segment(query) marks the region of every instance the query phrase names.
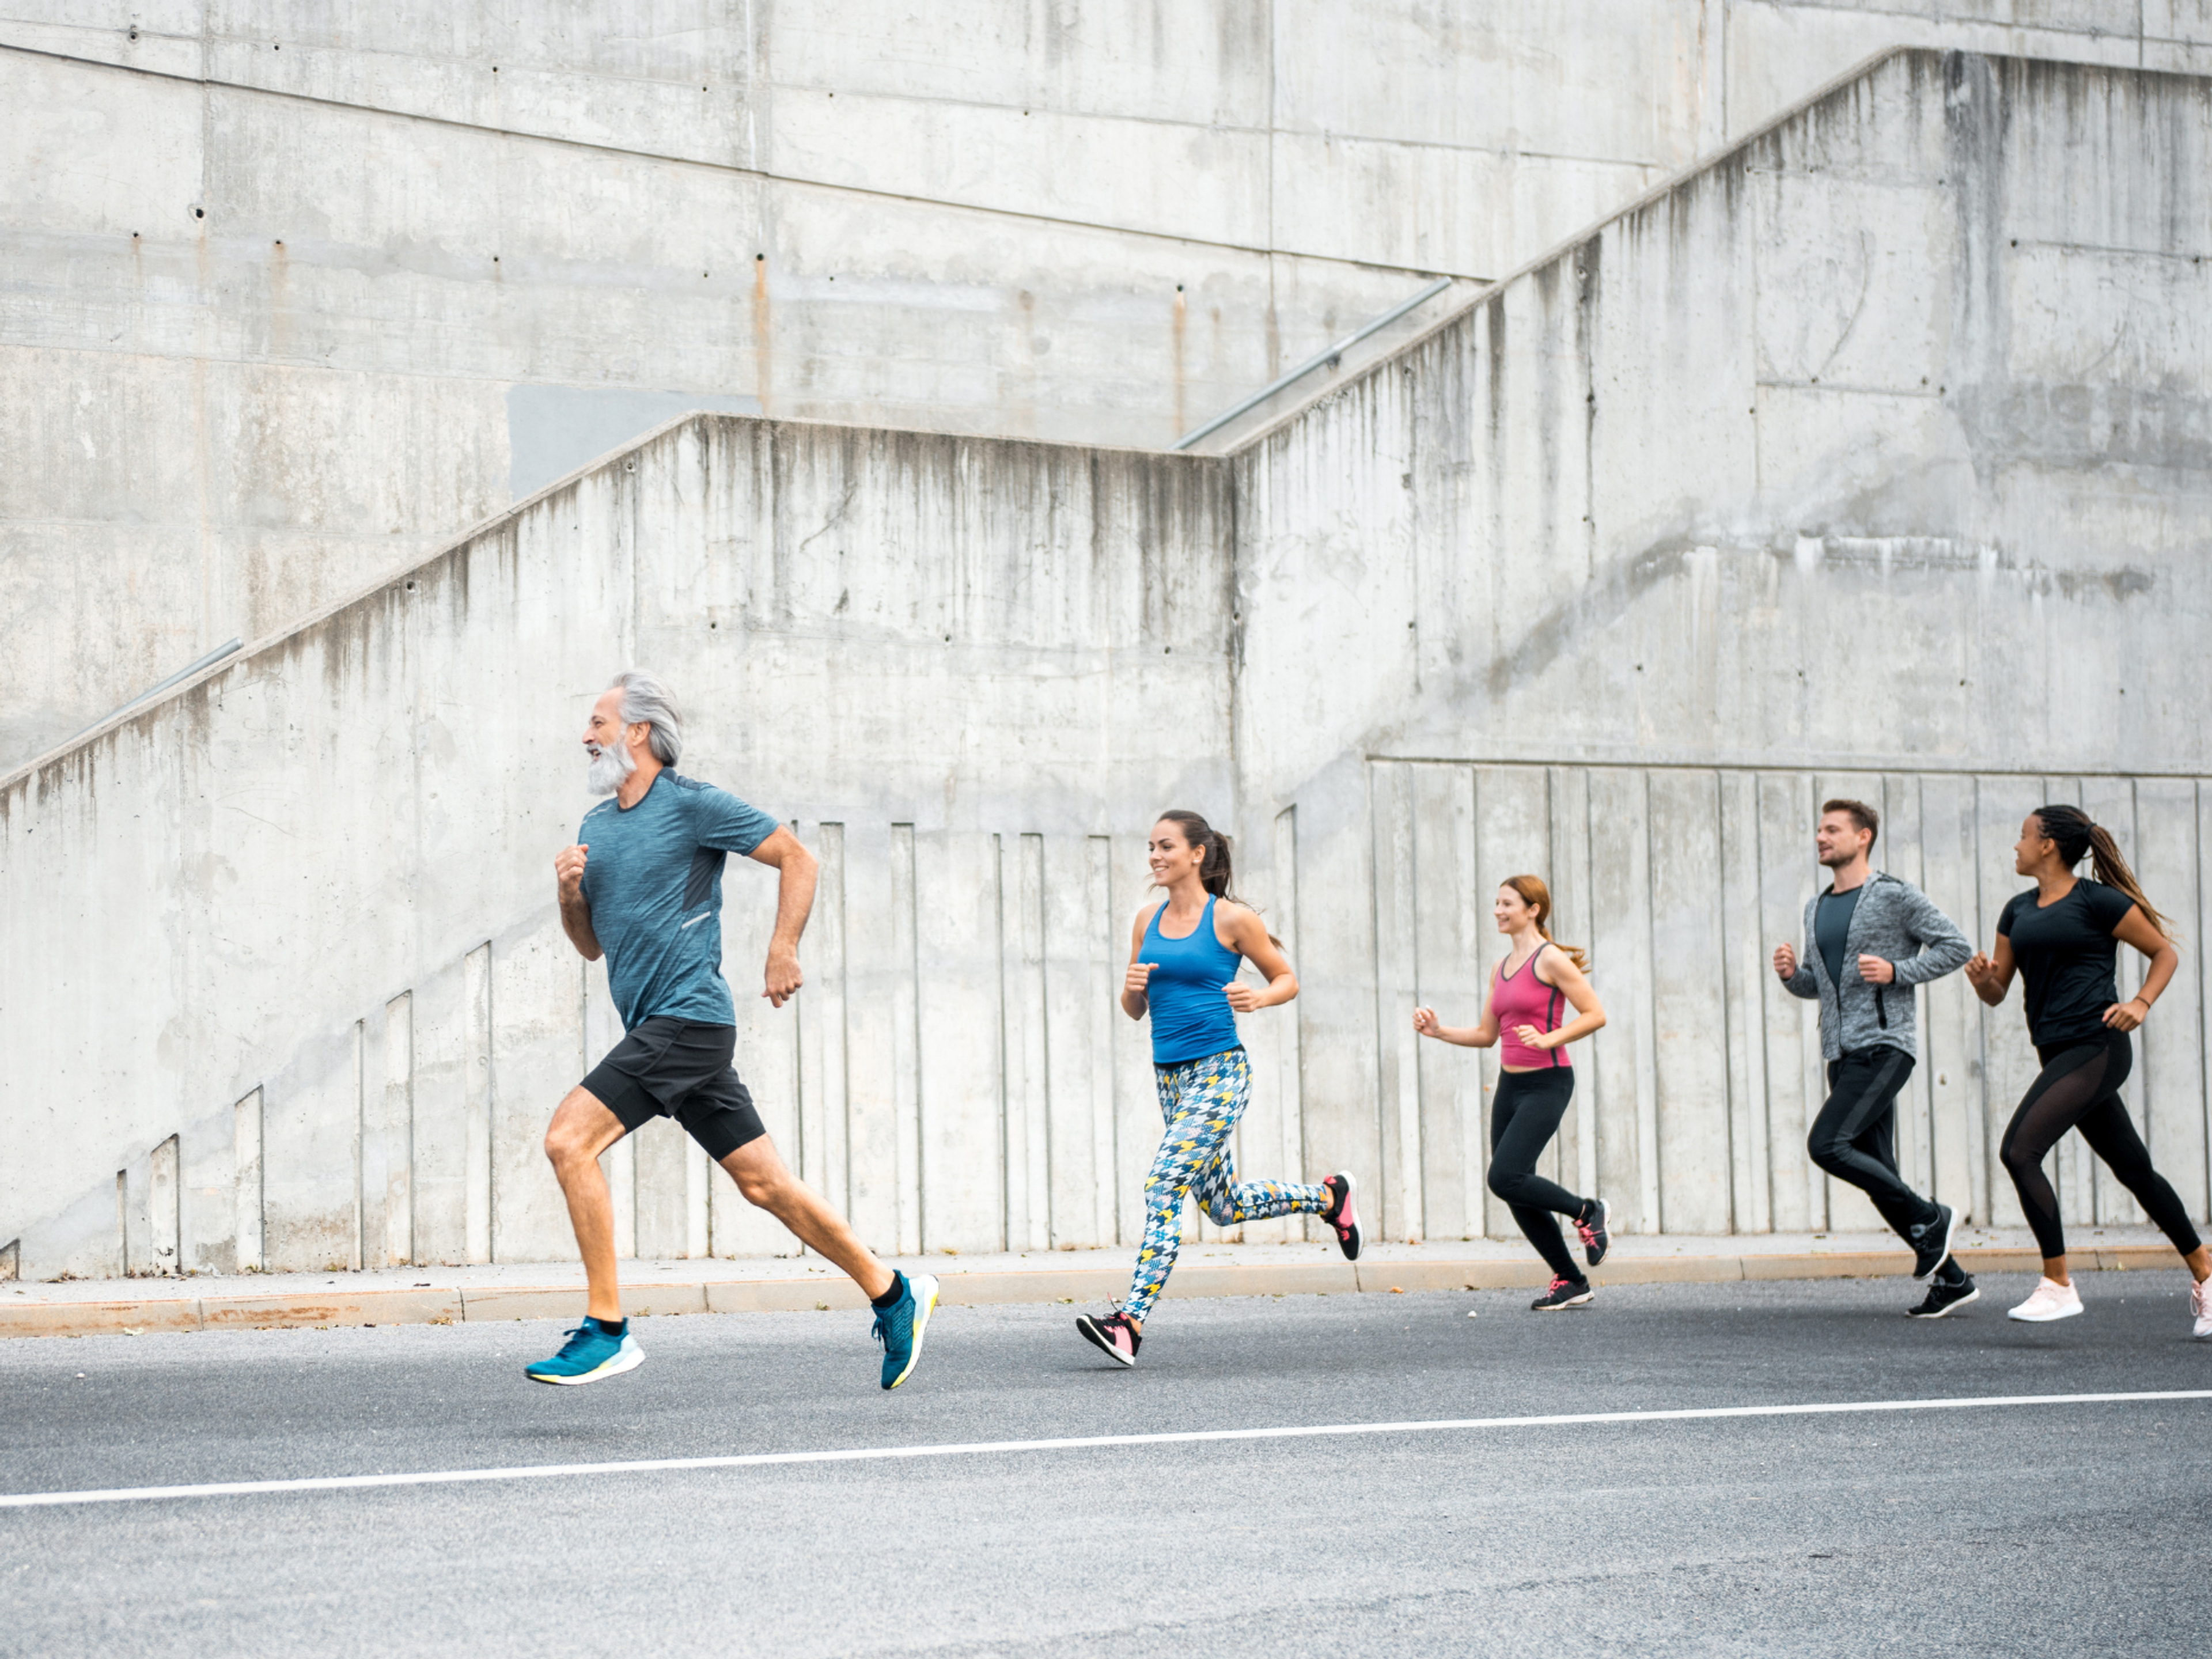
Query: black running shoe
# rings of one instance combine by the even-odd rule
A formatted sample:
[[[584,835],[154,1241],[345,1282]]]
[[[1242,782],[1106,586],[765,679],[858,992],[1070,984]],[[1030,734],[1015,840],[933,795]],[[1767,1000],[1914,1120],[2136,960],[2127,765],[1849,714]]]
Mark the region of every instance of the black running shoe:
[[[1930,1319],[1942,1317],[1978,1298],[1978,1291],[1971,1277],[1965,1277],[1955,1283],[1931,1282],[1923,1302],[1906,1311],[1909,1317]]]
[[[1935,1218],[1912,1230],[1911,1241],[1916,1255],[1914,1279],[1925,1282],[1950,1255],[1957,1223],[1957,1213],[1952,1207],[1937,1203]]]
[[[1554,1277],[1547,1293],[1530,1303],[1531,1310],[1549,1311],[1584,1305],[1594,1298],[1594,1289],[1587,1281],[1573,1280]]]
[[[1124,1314],[1117,1311],[1101,1316],[1087,1315],[1077,1316],[1076,1323],[1079,1333],[1123,1367],[1133,1366],[1141,1340],[1138,1330]]]
[[[1594,1267],[1601,1265],[1609,1250],[1608,1206],[1603,1200],[1590,1200],[1588,1217],[1576,1221],[1575,1225],[1583,1244],[1589,1265]]]
[[[1322,1186],[1333,1195],[1330,1206],[1322,1212],[1322,1219],[1334,1229],[1343,1254],[1347,1260],[1356,1260],[1361,1252],[1362,1235],[1353,1205],[1353,1177],[1347,1172],[1340,1172],[1325,1178]]]

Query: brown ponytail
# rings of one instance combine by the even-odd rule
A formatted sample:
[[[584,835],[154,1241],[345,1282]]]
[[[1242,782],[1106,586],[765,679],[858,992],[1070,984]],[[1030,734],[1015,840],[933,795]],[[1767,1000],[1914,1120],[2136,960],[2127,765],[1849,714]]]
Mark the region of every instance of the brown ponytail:
[[[2060,857],[2070,870],[2086,856],[2091,858],[2094,879],[2125,895],[2165,938],[2173,938],[2171,923],[2148,900],[2109,830],[2091,820],[2086,813],[2070,805],[2053,804],[2038,808],[2034,813],[2044,835],[2056,843]]]
[[[1176,823],[1188,844],[1201,851],[1200,881],[1205,890],[1218,898],[1258,911],[1237,896],[1233,889],[1233,869],[1231,838],[1213,829],[1200,813],[1182,809],[1172,809],[1160,813],[1155,822]],[[1279,951],[1283,943],[1269,931],[1268,939]]]
[[[1553,938],[1547,926],[1552,915],[1552,899],[1547,884],[1538,876],[1525,874],[1509,877],[1502,884],[1513,889],[1530,908],[1537,912],[1537,931],[1545,941],[1553,945],[1572,961],[1578,969],[1587,973],[1589,966],[1588,956],[1582,948],[1563,945]]]

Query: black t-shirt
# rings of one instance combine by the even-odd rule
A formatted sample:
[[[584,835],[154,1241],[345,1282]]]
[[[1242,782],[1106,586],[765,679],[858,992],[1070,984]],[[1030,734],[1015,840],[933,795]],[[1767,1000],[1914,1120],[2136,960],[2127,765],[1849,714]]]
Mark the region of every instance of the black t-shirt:
[[[2082,878],[2063,899],[2039,909],[2036,889],[2015,895],[2005,906],[1997,926],[1998,935],[2008,939],[2024,984],[2026,1011],[2033,1043],[2041,1048],[2105,1036],[2104,1012],[2118,1000],[2116,972],[2118,943],[2112,933],[2134,905],[2120,890]]]

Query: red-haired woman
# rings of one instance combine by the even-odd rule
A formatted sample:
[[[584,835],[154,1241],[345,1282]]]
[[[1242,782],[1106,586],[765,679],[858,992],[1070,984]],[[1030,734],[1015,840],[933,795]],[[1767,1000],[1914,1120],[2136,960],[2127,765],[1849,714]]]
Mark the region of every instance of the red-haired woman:
[[[1565,1046],[1603,1027],[1607,1016],[1588,978],[1585,953],[1553,941],[1546,925],[1553,910],[1549,890],[1540,877],[1519,874],[1500,885],[1493,908],[1498,928],[1511,940],[1507,957],[1495,970],[1481,1024],[1470,1027],[1446,1027],[1429,1006],[1414,1011],[1416,1031],[1460,1046],[1486,1048],[1503,1042],[1502,1071],[1492,1106],[1489,1189],[1508,1203],[1516,1221],[1554,1273],[1547,1291],[1530,1304],[1534,1310],[1555,1310],[1588,1304],[1595,1292],[1564,1242],[1556,1217],[1564,1214],[1575,1223],[1590,1267],[1600,1265],[1609,1248],[1607,1205],[1601,1199],[1579,1197],[1536,1173],[1537,1161],[1559,1129],[1573,1092],[1573,1076]],[[1571,1006],[1575,1018],[1562,1024],[1563,1006]]]

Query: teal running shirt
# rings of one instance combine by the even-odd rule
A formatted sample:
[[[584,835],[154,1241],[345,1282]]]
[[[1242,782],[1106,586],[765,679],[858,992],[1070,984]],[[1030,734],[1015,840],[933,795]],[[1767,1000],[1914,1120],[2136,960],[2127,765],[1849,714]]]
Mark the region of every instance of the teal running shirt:
[[[664,769],[635,806],[624,810],[611,797],[586,813],[576,839],[588,849],[581,890],[607,963],[610,993],[627,1030],[653,1017],[672,1017],[707,1024],[735,1025],[733,1001],[720,972],[721,878],[726,854],[749,854],[778,827],[776,820],[723,790]]]

